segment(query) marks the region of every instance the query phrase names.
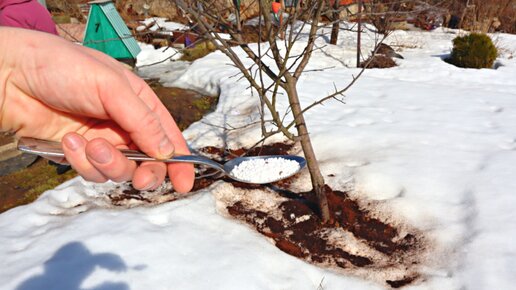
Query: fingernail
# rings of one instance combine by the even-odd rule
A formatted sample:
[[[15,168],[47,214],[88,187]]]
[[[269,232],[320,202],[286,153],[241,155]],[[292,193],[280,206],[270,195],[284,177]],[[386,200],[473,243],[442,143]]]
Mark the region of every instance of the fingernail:
[[[94,161],[98,163],[103,164],[109,163],[112,159],[112,154],[110,148],[105,145],[106,144],[98,143],[100,144],[95,144],[90,155],[90,156]]]
[[[64,143],[66,147],[73,151],[75,151],[82,147],[83,145],[83,140],[78,136],[71,134],[69,135],[68,135],[63,139],[63,143]]]
[[[157,178],[155,176],[151,182],[149,182],[143,189],[142,187],[141,191],[151,190],[150,189],[156,186],[157,182]]]
[[[159,145],[160,154],[163,155],[160,157],[166,158],[171,157],[174,153],[174,147],[170,140],[166,137],[164,137],[161,141]]]

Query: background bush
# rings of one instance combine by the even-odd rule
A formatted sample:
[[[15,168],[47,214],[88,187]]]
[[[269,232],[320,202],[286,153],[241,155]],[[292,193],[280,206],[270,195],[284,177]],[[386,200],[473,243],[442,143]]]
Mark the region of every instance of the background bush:
[[[497,55],[497,50],[490,37],[485,34],[472,33],[468,35],[460,37],[456,37],[453,41],[453,48],[451,56],[448,60],[448,62],[459,67],[468,68],[492,68]]]

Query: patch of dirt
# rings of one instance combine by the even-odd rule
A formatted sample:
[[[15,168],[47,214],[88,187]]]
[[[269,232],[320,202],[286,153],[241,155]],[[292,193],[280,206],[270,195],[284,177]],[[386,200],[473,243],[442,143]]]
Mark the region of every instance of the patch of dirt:
[[[314,264],[325,267],[375,280],[394,288],[398,288],[412,283],[421,277],[417,270],[425,251],[425,240],[417,230],[389,223],[378,218],[368,209],[360,206],[358,202],[350,198],[347,193],[326,187],[326,192],[333,220],[331,224],[322,224],[317,213],[317,207],[315,203],[315,194],[311,192],[291,193],[294,197],[290,196],[286,198],[280,193],[277,198],[279,206],[270,208],[257,206],[258,201],[247,202],[245,197],[241,199],[237,198],[229,202],[223,202],[229,215],[242,221],[251,226],[265,236],[271,239],[280,250]],[[246,191],[246,195],[256,195],[256,191]],[[272,200],[275,193],[269,190]]]
[[[391,58],[387,56],[379,54],[377,54],[360,63],[360,67],[362,67],[362,68],[367,65],[367,68],[389,68],[397,66],[396,62]]]
[[[195,91],[171,87],[165,87],[155,79],[149,79],[147,82],[174,118],[180,130],[184,130],[191,124],[201,119],[206,114],[213,111],[218,101],[218,96],[209,96],[203,95]]]
[[[294,144],[288,143],[275,143],[272,144],[260,146],[250,149],[243,148],[226,150],[217,147],[209,146],[199,149],[200,152],[211,155],[216,158],[220,160],[224,159],[226,161],[233,159],[234,157],[247,156],[253,156],[276,155],[288,155]]]

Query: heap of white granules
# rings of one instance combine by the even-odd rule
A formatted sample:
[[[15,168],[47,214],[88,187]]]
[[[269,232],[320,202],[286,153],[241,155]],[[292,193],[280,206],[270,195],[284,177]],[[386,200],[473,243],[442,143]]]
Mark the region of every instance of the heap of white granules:
[[[231,170],[230,175],[240,180],[255,183],[267,183],[279,180],[295,173],[300,169],[299,163],[295,161],[279,157],[270,157],[272,158],[260,159],[251,159],[243,161]]]

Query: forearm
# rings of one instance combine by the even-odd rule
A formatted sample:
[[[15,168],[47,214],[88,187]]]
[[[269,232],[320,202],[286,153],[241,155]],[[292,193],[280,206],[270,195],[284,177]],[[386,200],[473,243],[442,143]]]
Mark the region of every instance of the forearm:
[[[14,117],[24,111],[23,113],[28,113],[23,106],[24,104],[23,95],[18,84],[13,81],[16,77],[18,68],[23,59],[31,56],[27,52],[26,46],[31,44],[25,40],[30,39],[30,32],[24,29],[5,27],[0,27],[0,116],[0,131],[17,131],[22,124]]]

